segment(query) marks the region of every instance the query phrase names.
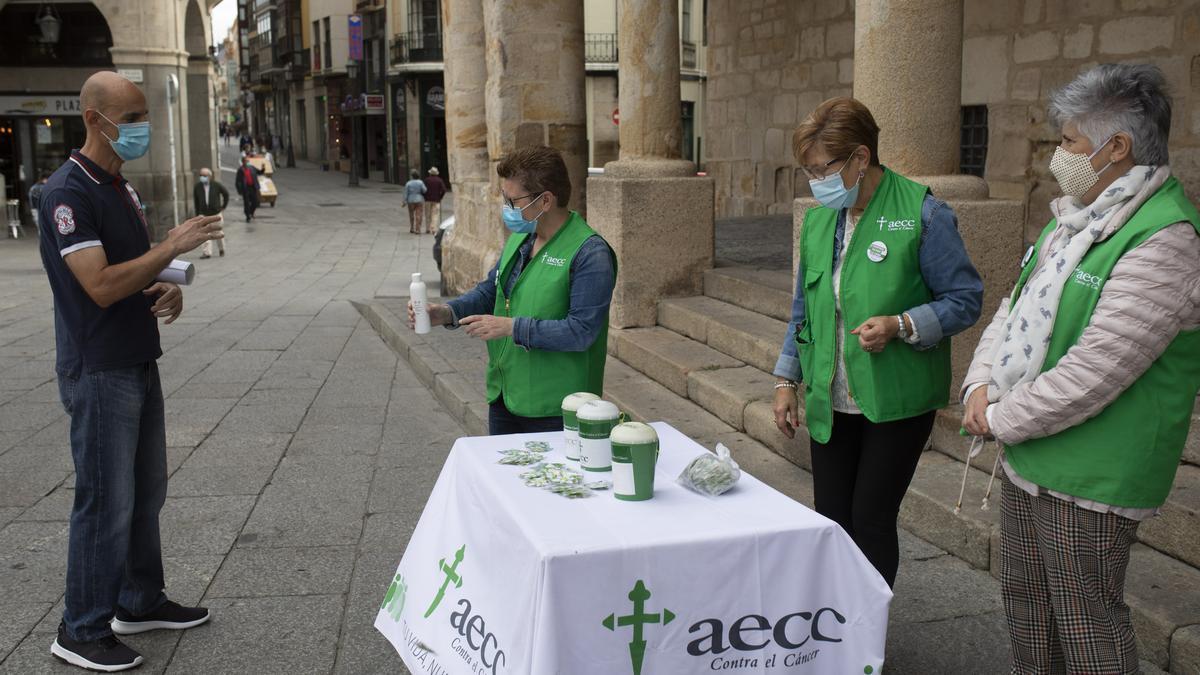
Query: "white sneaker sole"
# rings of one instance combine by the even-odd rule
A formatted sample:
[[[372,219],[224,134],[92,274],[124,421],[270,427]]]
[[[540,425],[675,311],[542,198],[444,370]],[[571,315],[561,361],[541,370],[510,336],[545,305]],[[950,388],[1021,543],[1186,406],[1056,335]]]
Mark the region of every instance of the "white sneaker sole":
[[[63,647],[55,640],[51,647],[51,654],[67,663],[81,668],[103,672],[117,672],[132,669],[142,664],[144,660],[142,656],[137,656],[133,662],[127,664],[113,665],[97,664]]]
[[[211,618],[211,612],[200,619],[190,622],[171,622],[159,621],[125,622],[115,618],[111,621],[110,626],[113,632],[119,635],[131,635],[159,629],[180,630],[191,628],[206,623]]]

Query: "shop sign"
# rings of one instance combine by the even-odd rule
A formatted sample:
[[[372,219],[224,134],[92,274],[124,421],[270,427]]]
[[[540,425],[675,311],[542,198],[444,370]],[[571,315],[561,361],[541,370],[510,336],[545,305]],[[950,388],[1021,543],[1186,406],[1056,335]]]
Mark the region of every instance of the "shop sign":
[[[0,95],[0,115],[60,116],[65,115],[81,115],[81,110],[78,95],[38,94],[26,94],[24,95]]]
[[[349,52],[348,59],[359,61],[363,60],[363,27],[362,16],[357,14],[351,14],[348,19]]]
[[[385,107],[385,96],[377,94],[361,94],[362,104],[362,108],[369,113],[376,112],[383,112]]]

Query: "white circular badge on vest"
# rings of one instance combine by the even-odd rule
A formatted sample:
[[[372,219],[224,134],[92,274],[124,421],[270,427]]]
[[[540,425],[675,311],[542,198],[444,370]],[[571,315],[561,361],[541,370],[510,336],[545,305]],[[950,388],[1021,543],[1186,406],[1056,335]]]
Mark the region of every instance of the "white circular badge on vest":
[[[888,251],[887,246],[881,241],[875,241],[870,244],[867,251],[867,257],[873,262],[881,262],[886,258]]]

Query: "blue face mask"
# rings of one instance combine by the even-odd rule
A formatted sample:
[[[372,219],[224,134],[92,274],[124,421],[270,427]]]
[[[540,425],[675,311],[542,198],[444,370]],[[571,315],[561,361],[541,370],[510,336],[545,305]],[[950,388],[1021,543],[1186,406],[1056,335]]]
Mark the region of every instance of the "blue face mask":
[[[119,124],[114,123],[101,113],[97,111],[100,116],[110,123],[117,127],[119,135],[116,141],[104,135],[118,156],[124,161],[130,161],[142,157],[149,149],[151,133],[151,127],[149,122],[143,122]]]
[[[860,173],[858,180],[852,188],[846,188],[840,172],[848,162],[849,157],[839,170],[822,179],[814,179],[809,181],[813,196],[824,206],[836,210],[840,210],[854,205],[857,200],[862,174]]]
[[[527,234],[536,231],[537,219],[543,214],[539,214],[537,218],[530,220],[525,219],[523,211],[538,202],[535,201],[523,207],[519,208],[505,204],[502,208],[502,218],[507,228],[512,232],[518,234]]]

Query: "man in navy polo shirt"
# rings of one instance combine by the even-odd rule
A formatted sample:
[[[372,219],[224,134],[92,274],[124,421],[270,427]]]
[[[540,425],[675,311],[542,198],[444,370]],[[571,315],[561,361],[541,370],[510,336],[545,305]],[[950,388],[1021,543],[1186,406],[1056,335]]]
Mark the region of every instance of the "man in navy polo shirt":
[[[157,316],[171,324],[182,312],[182,293],[176,285],[154,280],[173,258],[223,235],[215,217],[195,217],[170,230],[166,240],[152,247],[140,196],[120,174],[123,163],[146,154],[150,136],[146,98],[132,82],[106,70],[89,77],[79,96],[87,133],[85,144],[49,178],[40,201],[40,250],[54,296],[58,379],[62,404],[71,418],[71,447],[76,473],[76,489],[70,525],[64,617],[50,652],[70,664],[107,673],[136,667],[144,659],[113,636],[157,629],[185,629],[208,621],[207,609],[182,607],[165,597],[158,517],[166,496],[165,422],[163,400],[156,360],[161,355]]]

